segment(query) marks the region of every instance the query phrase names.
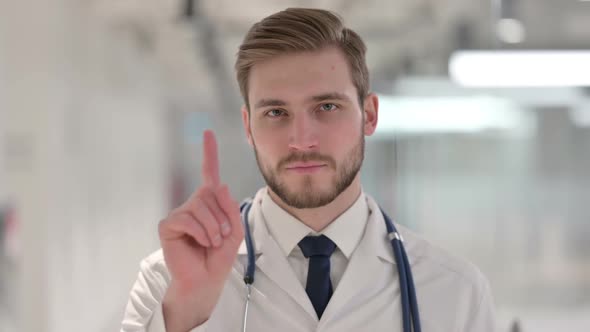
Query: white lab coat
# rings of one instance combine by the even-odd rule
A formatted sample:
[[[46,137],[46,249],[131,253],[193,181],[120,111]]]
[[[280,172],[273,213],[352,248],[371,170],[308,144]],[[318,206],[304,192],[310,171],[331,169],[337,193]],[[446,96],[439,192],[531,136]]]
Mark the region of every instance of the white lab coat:
[[[398,273],[391,246],[387,239],[383,217],[376,202],[367,195],[367,202],[371,213],[362,239],[350,258],[348,265],[323,314],[319,321],[304,288],[293,272],[286,258],[261,220],[260,202],[262,190],[255,197],[249,220],[255,244],[256,258],[256,271],[248,317],[248,331],[321,332],[364,331],[402,331],[402,321]],[[396,225],[402,235],[414,277],[423,332],[495,332],[495,325],[493,302],[487,280],[473,265],[458,259],[431,245],[402,226]],[[138,279],[132,289],[122,324],[122,332],[142,331],[151,332],[165,332],[161,303],[170,279],[161,250],[142,260]],[[243,242],[219,300],[208,322],[192,331],[242,331],[242,324],[246,292],[243,280],[243,273],[246,260],[246,248]]]

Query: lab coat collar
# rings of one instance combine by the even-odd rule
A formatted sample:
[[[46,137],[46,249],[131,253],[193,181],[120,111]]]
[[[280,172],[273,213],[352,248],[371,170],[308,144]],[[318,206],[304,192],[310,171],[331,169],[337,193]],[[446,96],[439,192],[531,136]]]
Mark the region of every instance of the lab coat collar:
[[[375,225],[371,227],[365,226],[365,234],[368,229],[375,240],[371,241],[371,248],[370,252],[374,253],[379,257],[391,263],[395,264],[395,260],[392,251],[391,245],[387,240],[387,232],[382,214],[378,205],[373,198],[368,195],[364,194],[370,212],[368,225],[370,223]],[[253,205],[248,216],[249,224],[254,244],[255,255],[259,255],[262,253],[260,240],[270,235],[265,223],[261,219],[262,215],[260,211],[263,197],[266,193],[267,188],[262,188],[257,193],[252,201]],[[238,255],[247,255],[247,247],[244,239],[238,250]],[[404,233],[396,223],[398,230],[403,235]],[[409,249],[405,243],[407,251]]]
[[[369,195],[364,195],[369,209],[369,219],[364,233],[370,232],[374,240],[370,242],[371,249],[365,254],[373,253],[382,259],[392,264],[396,264],[391,245],[387,238],[387,230],[385,226],[385,222],[379,206],[373,198]],[[264,222],[262,222],[260,208],[262,202],[262,198],[266,193],[266,188],[263,188],[258,191],[253,200],[253,205],[249,214],[249,225],[253,236],[255,255],[259,255],[262,253],[260,240],[269,236],[269,232]],[[404,239],[404,246],[409,258],[411,264],[417,255],[419,244],[413,233],[393,220],[398,231]],[[247,249],[244,239],[238,250],[238,255],[247,255]]]
[[[366,194],[370,215],[366,232],[371,232],[373,238],[371,252],[376,253],[378,257],[392,264],[396,264],[391,243],[388,238],[388,234],[387,229],[381,208],[373,198]],[[403,245],[408,257],[411,266],[420,257],[424,255],[424,241],[406,227],[398,223],[389,215],[397,230],[403,239]]]
[[[261,207],[263,218],[271,236],[274,238],[286,257],[292,254],[293,249],[299,251],[298,244],[305,236],[322,234],[326,236],[335,243],[339,251],[349,260],[352,254],[360,241],[365,228],[369,210],[366,201],[365,194],[361,191],[358,197],[348,209],[342,213],[320,232],[316,232],[274,202],[267,190],[263,191]]]
[[[295,301],[301,307],[312,317],[318,318],[305,290],[293,272],[293,270],[284,254],[279,246],[269,233],[264,221],[260,206],[265,188],[259,190],[252,202],[252,207],[249,214],[249,224],[253,239],[256,257],[256,266]],[[238,250],[238,255],[247,255],[247,248],[244,240]]]

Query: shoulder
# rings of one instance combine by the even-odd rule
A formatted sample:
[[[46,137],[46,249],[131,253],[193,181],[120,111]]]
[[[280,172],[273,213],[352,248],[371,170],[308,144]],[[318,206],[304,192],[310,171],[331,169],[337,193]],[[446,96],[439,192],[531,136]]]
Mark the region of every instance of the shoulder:
[[[422,292],[422,297],[438,305],[433,310],[441,310],[440,304],[449,312],[454,313],[457,322],[461,327],[457,330],[466,331],[495,331],[495,313],[493,297],[488,280],[478,267],[464,259],[456,256],[432,244],[413,232],[402,226],[397,227],[404,238],[407,247],[409,247],[408,254],[415,280],[422,285],[416,288],[418,293]],[[441,294],[445,302],[440,302]]]
[[[419,270],[421,275],[447,281],[447,285],[454,288],[471,289],[477,292],[482,292],[487,288],[488,281],[478,268],[474,265],[466,260],[456,256],[437,246],[429,242],[420,235],[401,224],[395,223],[396,227],[403,238],[404,244],[412,270]],[[379,206],[371,196],[366,195],[370,211],[376,211],[381,210]],[[384,225],[378,223],[377,227],[382,231],[387,232]],[[382,217],[378,216],[381,221]]]
[[[412,264],[425,269],[431,274],[453,281],[458,285],[471,290],[480,295],[488,291],[489,284],[487,279],[477,266],[466,260],[450,253],[447,251],[431,243],[413,231],[401,225],[396,225],[404,238],[404,242],[408,252],[409,259]]]

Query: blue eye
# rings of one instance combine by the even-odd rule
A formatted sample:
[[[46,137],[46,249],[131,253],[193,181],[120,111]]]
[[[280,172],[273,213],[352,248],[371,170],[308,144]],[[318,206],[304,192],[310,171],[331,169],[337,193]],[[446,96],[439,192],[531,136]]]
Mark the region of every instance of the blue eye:
[[[338,107],[334,104],[328,103],[324,104],[322,104],[320,108],[323,111],[332,111],[336,109]]]
[[[272,109],[266,113],[267,116],[274,117],[278,117],[282,115],[283,115],[284,112],[282,110],[278,109]]]

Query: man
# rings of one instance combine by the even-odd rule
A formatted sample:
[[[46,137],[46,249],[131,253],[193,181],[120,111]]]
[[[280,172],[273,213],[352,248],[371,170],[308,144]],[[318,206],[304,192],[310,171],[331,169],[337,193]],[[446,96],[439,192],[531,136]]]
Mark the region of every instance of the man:
[[[255,195],[248,217],[255,250],[256,277],[252,286],[247,325],[249,331],[403,331],[398,272],[382,215],[376,202],[362,191],[359,173],[364,155],[364,136],[374,134],[378,118],[378,97],[370,91],[364,44],[356,33],[344,27],[337,16],[327,11],[310,9],[289,9],[265,18],[250,29],[240,47],[236,64],[237,76],[245,104],[241,111],[245,131],[267,185]],[[246,298],[243,274],[248,259],[238,203],[220,179],[215,137],[210,130],[204,133],[204,152],[201,187],[181,206],[158,225],[162,249],[143,260],[138,279],[132,290],[121,331],[242,331]],[[423,331],[436,332],[464,331],[485,332],[494,330],[492,301],[487,281],[475,267],[452,257],[399,226],[414,277]],[[312,246],[327,248],[328,253],[318,256],[307,251]],[[321,287],[317,285],[319,279],[325,281]]]

